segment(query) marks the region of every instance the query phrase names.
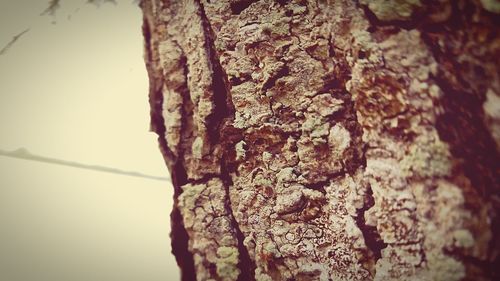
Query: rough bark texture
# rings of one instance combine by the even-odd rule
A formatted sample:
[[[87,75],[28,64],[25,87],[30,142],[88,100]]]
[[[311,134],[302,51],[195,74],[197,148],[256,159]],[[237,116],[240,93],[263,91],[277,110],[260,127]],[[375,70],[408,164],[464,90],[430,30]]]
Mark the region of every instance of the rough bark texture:
[[[279,0],[143,0],[146,61],[151,87],[152,129],[158,133],[161,149],[171,173],[175,190],[175,203],[172,215],[172,244],[185,280],[499,280],[499,223],[500,73],[500,3],[495,0],[448,1],[404,0]]]

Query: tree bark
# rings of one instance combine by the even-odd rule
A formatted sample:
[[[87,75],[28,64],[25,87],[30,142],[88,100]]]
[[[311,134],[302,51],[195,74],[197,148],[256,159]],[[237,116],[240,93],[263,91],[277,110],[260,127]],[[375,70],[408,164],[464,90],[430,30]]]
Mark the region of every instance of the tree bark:
[[[499,2],[494,0],[442,1],[398,0],[142,0],[144,15],[145,59],[150,81],[151,126],[156,133],[175,188],[175,201],[172,216],[172,247],[185,280],[499,280],[499,222],[500,73]]]

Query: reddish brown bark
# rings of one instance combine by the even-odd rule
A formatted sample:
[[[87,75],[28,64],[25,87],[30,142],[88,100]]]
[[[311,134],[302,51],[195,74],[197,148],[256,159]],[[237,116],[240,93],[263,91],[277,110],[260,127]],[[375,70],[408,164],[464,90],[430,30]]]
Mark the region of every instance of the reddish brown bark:
[[[171,173],[175,189],[175,203],[172,218],[173,249],[186,280],[495,280],[500,278],[497,267],[500,247],[498,242],[500,190],[498,172],[500,135],[499,70],[500,47],[498,5],[497,1],[445,1],[394,0],[328,1],[143,0],[141,6],[144,12],[145,57],[151,84],[152,129],[158,133],[161,149]]]

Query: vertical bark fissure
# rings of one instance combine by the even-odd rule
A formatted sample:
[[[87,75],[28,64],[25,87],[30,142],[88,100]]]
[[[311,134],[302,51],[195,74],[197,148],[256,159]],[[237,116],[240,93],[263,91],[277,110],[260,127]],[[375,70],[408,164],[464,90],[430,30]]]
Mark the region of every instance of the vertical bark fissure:
[[[381,251],[388,246],[382,239],[380,235],[377,230],[376,226],[371,226],[366,224],[366,220],[364,216],[366,211],[375,205],[372,188],[368,187],[366,194],[365,201],[363,207],[357,210],[357,215],[355,218],[356,223],[363,235],[365,243],[369,250],[373,253],[374,259],[375,264],[381,257]]]
[[[495,144],[484,125],[481,118],[483,114],[482,109],[482,105],[473,94],[454,90],[448,83],[445,78],[439,75],[434,79],[444,93],[444,96],[439,103],[445,108],[445,113],[439,116],[437,120],[436,128],[441,140],[449,144],[451,154],[459,159],[463,159],[462,164],[463,173],[471,182],[475,188],[476,196],[480,196],[485,202],[490,201],[493,205],[493,209],[499,209],[498,203],[487,198],[500,198],[498,176],[497,172],[498,168],[498,155]],[[493,281],[500,278],[500,268],[489,267],[489,263],[477,262],[472,262],[482,268],[484,272],[488,272]],[[500,235],[500,217],[497,215],[492,215],[491,229],[493,233],[493,237]],[[464,261],[469,262],[474,261],[474,258],[466,256],[455,251],[452,255]],[[500,249],[500,244],[497,239],[490,239],[490,249]],[[500,264],[500,258],[498,255],[493,263]],[[468,128],[469,132],[464,134],[461,128]]]
[[[338,112],[334,118],[342,118],[353,139],[352,149],[350,153],[354,154],[349,162],[344,163],[343,173],[354,175],[358,169],[365,169],[366,165],[366,159],[364,145],[362,138],[363,130],[357,116],[355,102],[347,90],[345,84],[351,77],[350,69],[344,60],[344,71],[340,73],[340,77],[332,77],[331,81],[328,81],[322,91],[330,91],[334,90],[338,91],[337,95],[345,102],[345,110]],[[376,226],[366,225],[365,212],[375,205],[373,194],[373,190],[368,185],[365,195],[363,208],[358,209],[354,218],[357,226],[360,230],[363,236],[367,248],[373,255],[373,264],[376,264],[377,260],[381,258],[381,251],[387,247],[380,235]],[[375,275],[375,268],[373,268],[373,275]],[[329,46],[333,46],[332,41]],[[330,49],[330,53],[334,53]]]
[[[152,124],[154,124],[155,131],[158,135],[158,139],[160,150],[170,171],[172,183],[174,190],[174,205],[170,216],[171,220],[171,243],[172,251],[180,268],[183,281],[196,280],[196,274],[193,257],[189,250],[188,245],[189,237],[184,225],[183,218],[178,207],[178,198],[182,191],[181,186],[187,183],[187,174],[184,166],[182,163],[182,154],[180,150],[177,158],[169,149],[165,136],[165,125],[162,113],[163,96],[160,87],[160,92],[154,95],[152,100],[153,104],[161,106],[155,106],[153,111],[154,119],[151,119]],[[184,126],[184,119],[185,114],[183,112],[183,121],[182,126]]]
[[[482,112],[482,104],[471,94],[454,90],[445,79],[439,75],[435,78],[436,82],[444,92],[444,96],[441,100],[441,105],[445,108],[445,113],[438,117],[436,127],[441,139],[450,145],[450,151],[452,155],[459,159],[463,159],[462,164],[463,173],[471,182],[475,188],[475,192],[486,202],[490,201],[493,205],[493,209],[499,210],[498,202],[493,199],[491,201],[487,198],[500,198],[498,177],[497,173],[499,156],[496,152],[496,146],[481,120]],[[500,278],[500,268],[490,267],[490,264],[477,260],[458,251],[453,251],[448,253],[463,261],[470,263],[482,268],[489,276],[493,280]],[[500,236],[500,217],[496,214],[492,215],[491,229],[494,238]],[[500,249],[499,243],[497,239],[491,239],[489,249]],[[470,132],[465,134],[461,132],[460,128],[469,128]],[[500,264],[500,257],[497,256],[493,263]]]
[[[439,69],[438,74],[433,78],[442,90],[444,95],[439,103],[443,106],[445,112],[438,117],[436,127],[442,140],[447,142],[451,147],[451,151],[456,157],[466,159],[464,163],[465,167],[465,171],[470,180],[478,186],[489,189],[481,189],[477,191],[483,196],[490,194],[500,195],[498,187],[498,182],[494,181],[499,156],[497,152],[495,142],[486,128],[482,120],[484,115],[482,105],[485,99],[484,93],[476,93],[465,90],[466,86],[468,82],[458,75],[453,74],[453,78],[463,85],[464,90],[457,89],[449,82],[443,69]],[[423,31],[422,36],[437,62],[441,65],[445,65],[453,62],[454,54],[447,54],[440,50],[440,48],[432,43],[427,33]],[[461,19],[457,18],[450,22],[451,30],[456,29],[463,29],[462,23]],[[453,68],[459,71],[461,65],[454,65]],[[462,128],[467,128],[472,131],[463,131]],[[484,177],[486,170],[488,177]],[[442,32],[446,32],[445,28]]]
[[[365,213],[375,205],[375,200],[371,186],[367,185],[366,192],[364,195],[364,203],[362,207],[357,210],[356,215],[354,219],[363,236],[366,246],[373,256],[373,265],[375,265],[382,256],[381,251],[388,246],[383,240],[376,226],[373,226],[366,224]],[[344,115],[353,117],[349,125],[348,129],[355,136],[355,144],[353,145],[355,148],[352,153],[359,153],[362,155],[357,155],[352,158],[356,160],[354,163],[345,163],[345,172],[349,174],[353,175],[357,169],[366,169],[366,162],[365,149],[363,149],[364,144],[362,140],[362,128],[356,116],[355,101],[350,98],[346,100],[347,105],[346,107],[347,111]],[[374,277],[376,273],[375,266],[371,269]],[[344,91],[347,93],[344,86]]]
[[[484,112],[483,107],[486,89],[481,92],[474,88],[476,83],[480,89],[482,82],[489,80],[485,77],[476,81],[467,81],[467,77],[462,77],[461,72],[465,71],[456,58],[456,54],[446,49],[449,45],[443,48],[432,40],[432,33],[447,36],[451,34],[449,39],[456,40],[455,36],[463,36],[457,31],[469,29],[474,24],[473,13],[474,7],[470,5],[464,8],[469,13],[464,13],[459,9],[458,4],[454,2],[451,16],[444,24],[422,26],[422,38],[440,67],[437,74],[433,78],[437,85],[442,89],[443,96],[438,103],[444,108],[444,113],[439,115],[436,121],[436,128],[441,140],[449,144],[451,154],[458,159],[462,159],[460,168],[465,176],[471,181],[475,193],[474,197],[478,196],[485,202],[491,202],[493,210],[500,210],[500,185],[498,174],[500,156],[497,149],[496,144],[484,123]],[[500,264],[500,242],[496,239],[491,239],[489,244],[491,263],[483,261],[458,251],[448,251],[449,254],[468,264],[472,264],[480,269],[492,280],[498,280],[500,276],[500,267],[491,267],[491,264]],[[498,237],[500,233],[500,214],[492,212],[491,217],[491,229],[493,237]],[[447,74],[444,67],[452,65]],[[454,42],[462,45],[466,44],[466,41]],[[478,206],[469,206],[473,209]],[[469,199],[467,195],[466,204]]]
[[[198,0],[204,32],[207,55],[208,56],[212,71],[212,85],[214,108],[211,114],[207,118],[207,126],[212,144],[217,144],[219,141],[221,133],[221,126],[224,122],[227,119],[234,115],[234,110],[230,98],[227,79],[227,76],[224,72],[218,58],[214,44],[214,34],[204,10],[203,4]]]
[[[234,216],[229,192],[229,187],[234,185],[231,178],[224,163],[223,163],[221,168],[222,180],[226,189],[226,197],[227,199],[225,203],[226,208],[229,210],[231,221],[234,228],[238,244],[239,260],[238,265],[237,265],[240,271],[237,281],[255,281],[255,273],[256,266],[250,257],[249,253],[246,247],[243,242],[245,238]]]
[[[188,87],[187,86],[183,89],[181,89],[182,99],[183,99],[181,111],[181,141],[178,146],[178,154],[171,169],[172,181],[174,188],[174,208],[171,214],[171,221],[172,228],[171,233],[172,243],[172,251],[176,258],[178,264],[181,265],[182,277],[182,281],[192,280],[196,280],[196,274],[195,265],[192,253],[189,250],[189,235],[185,227],[182,215],[178,206],[178,201],[182,191],[181,185],[182,186],[188,183],[187,173],[183,163],[184,151],[183,141],[187,139],[186,130],[188,113],[187,111],[188,103],[191,103]],[[184,63],[184,76],[188,78],[188,68],[186,63]],[[161,146],[167,146],[165,136],[160,143]],[[186,61],[185,56],[182,61]]]
[[[224,122],[229,121],[234,119],[234,107],[232,104],[227,76],[224,72],[217,55],[214,44],[214,33],[207,17],[202,3],[198,0],[204,30],[206,46],[207,51],[212,70],[212,84],[214,107],[212,115],[207,118],[207,127],[210,128],[209,135],[213,144],[224,142],[221,138]],[[251,259],[247,249],[243,243],[244,237],[234,216],[230,198],[230,189],[233,184],[227,167],[225,156],[228,153],[223,153],[224,156],[220,159],[221,171],[220,177],[224,184],[226,195],[226,199],[225,206],[229,213],[232,225],[236,235],[238,245],[239,259],[238,266],[240,273],[237,280],[242,281],[251,281],[255,280],[254,271],[256,266]],[[221,144],[223,148],[226,145]]]
[[[182,162],[181,154],[177,157],[169,150],[165,136],[165,129],[164,120],[161,114],[161,106],[159,107],[160,112],[154,111],[154,115],[156,118],[151,120],[152,124],[154,124],[155,131],[158,135],[158,139],[160,150],[170,171],[171,178],[174,189],[174,205],[170,216],[171,220],[171,241],[172,251],[180,268],[182,279],[184,281],[196,280],[196,275],[193,257],[188,248],[189,237],[184,225],[182,216],[178,207],[178,198],[182,191],[181,186],[187,183],[187,174]],[[155,104],[163,104],[163,95],[161,93],[154,95],[152,102]]]
[[[156,48],[152,43],[152,34],[150,25],[147,19],[147,13],[151,13],[150,7],[143,1],[141,6],[145,12],[143,24],[143,32],[145,47],[146,66],[150,82],[149,96],[150,110],[150,130],[154,132],[158,135],[158,139],[159,147],[165,162],[170,171],[172,183],[174,190],[174,202],[172,211],[170,215],[171,225],[171,243],[172,251],[180,268],[182,281],[187,281],[196,280],[196,275],[193,257],[188,248],[189,237],[184,225],[182,216],[178,207],[178,197],[182,191],[181,186],[187,182],[186,172],[181,162],[181,158],[175,156],[168,146],[165,136],[166,132],[165,121],[162,114],[164,97],[162,91],[163,78],[155,76],[157,72],[153,65],[153,53]]]

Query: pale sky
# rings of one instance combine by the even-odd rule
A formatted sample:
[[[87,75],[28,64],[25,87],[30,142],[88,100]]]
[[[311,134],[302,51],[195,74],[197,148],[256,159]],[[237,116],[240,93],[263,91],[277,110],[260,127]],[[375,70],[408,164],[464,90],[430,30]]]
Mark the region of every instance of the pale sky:
[[[16,34],[30,28],[0,59],[0,150],[14,150],[23,146],[34,154],[93,165],[98,165],[163,177],[169,177],[157,145],[156,136],[149,131],[148,81],[142,55],[141,12],[130,0],[118,0],[118,5],[106,4],[97,7],[82,0],[61,0],[62,4],[55,17],[39,15],[47,6],[48,1],[32,0],[0,0],[0,48],[4,47]],[[14,159],[0,156],[0,281],[48,281],[179,280],[178,270],[170,250],[170,227],[169,216],[172,205],[172,190],[171,183]]]

